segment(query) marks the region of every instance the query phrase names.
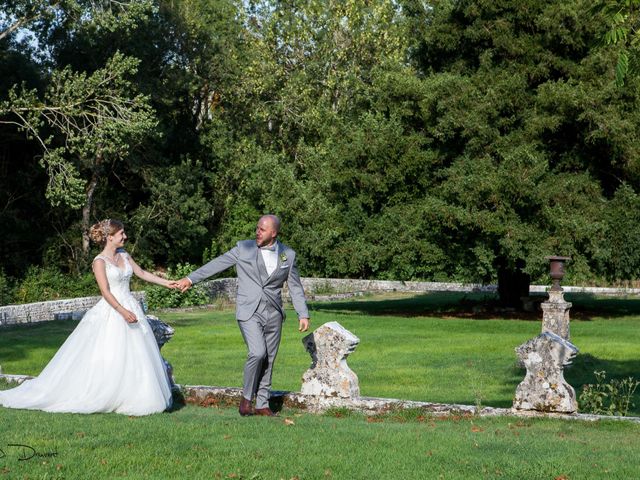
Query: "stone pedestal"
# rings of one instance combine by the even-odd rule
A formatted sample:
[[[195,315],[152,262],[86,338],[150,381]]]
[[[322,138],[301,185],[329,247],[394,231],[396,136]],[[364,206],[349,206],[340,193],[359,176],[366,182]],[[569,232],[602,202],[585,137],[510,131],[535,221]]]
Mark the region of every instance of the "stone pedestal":
[[[569,364],[578,352],[577,347],[563,338],[551,332],[545,332],[516,348],[516,353],[527,370],[525,378],[517,387],[513,407],[519,410],[531,410],[547,412],[573,413],[577,411],[577,403],[574,390],[565,380],[563,374],[564,367]]]
[[[302,342],[312,358],[312,365],[303,375],[301,393],[305,395],[324,397],[356,398],[360,395],[358,379],[356,375],[348,366],[346,360],[349,354],[353,352],[359,343],[359,339],[354,335],[336,322],[330,322],[323,325],[307,336],[303,338]]]
[[[557,291],[551,290],[549,293],[549,299],[541,304],[543,312],[542,333],[549,332],[556,334],[566,340],[570,340],[570,331],[569,327],[570,323],[569,311],[572,305],[564,300],[562,290]]]

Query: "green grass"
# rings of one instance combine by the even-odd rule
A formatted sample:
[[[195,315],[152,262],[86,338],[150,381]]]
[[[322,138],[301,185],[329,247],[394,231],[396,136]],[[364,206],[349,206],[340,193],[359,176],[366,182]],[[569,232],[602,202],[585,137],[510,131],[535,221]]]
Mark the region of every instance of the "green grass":
[[[347,361],[358,376],[362,395],[448,403],[479,404],[497,407],[510,407],[517,384],[523,379],[524,371],[517,367],[514,348],[541,332],[539,315],[509,318],[493,318],[488,314],[474,315],[471,308],[483,297],[457,294],[433,294],[410,297],[402,296],[356,300],[347,302],[311,304],[313,329],[328,321],[337,321],[360,338],[361,343]],[[573,303],[571,330],[572,340],[581,351],[571,368],[565,371],[566,380],[580,393],[583,384],[594,382],[593,370],[606,370],[609,378],[639,377],[640,301],[633,299],[597,299],[585,295],[568,297]],[[176,335],[161,351],[173,365],[177,383],[194,385],[241,386],[245,348],[232,310],[220,311],[162,313],[160,317],[175,327]],[[77,323],[71,321],[2,329],[0,336],[0,360],[4,373],[21,373],[37,375]],[[274,372],[273,389],[300,391],[302,373],[310,366],[310,356],[304,351],[294,312],[289,311]],[[640,414],[640,397],[636,396],[632,414]]]
[[[452,417],[440,420],[414,411],[394,412],[370,418],[340,410],[319,417],[284,408],[279,419],[239,417],[235,409],[186,406],[171,413],[135,418],[113,414],[75,415],[0,409],[0,478],[224,478],[253,479],[462,479],[485,478],[569,479],[588,478],[624,479],[637,477],[640,425],[615,421],[586,422],[543,419]],[[347,302],[312,304],[313,329],[328,321],[337,321],[360,337],[361,344],[349,358],[349,365],[359,375],[362,395],[508,407],[524,372],[516,367],[514,348],[540,332],[538,315],[474,314],[472,309],[483,296],[441,294],[361,299]],[[565,375],[574,388],[593,381],[593,369],[606,369],[610,379],[639,374],[640,302],[633,299],[599,299],[587,296],[567,297],[573,302],[571,332],[573,341],[582,351]],[[172,362],[178,383],[240,386],[245,351],[232,310],[164,313],[159,316],[176,328],[176,335],[163,349],[164,356]],[[69,321],[0,329],[0,360],[4,373],[38,373],[77,323]],[[289,312],[274,377],[274,389],[299,390],[301,374],[309,367],[310,357],[304,350],[293,312]],[[32,452],[10,444],[28,445],[45,456],[22,461],[18,458]]]
[[[5,455],[0,460],[0,478],[69,478],[240,479],[471,479],[504,478],[548,479],[561,478],[575,479],[594,478],[621,479],[634,478],[640,470],[640,458],[637,454],[640,426],[623,422],[583,422],[540,419],[450,417],[443,420],[407,412],[368,419],[358,414],[313,416],[285,410],[279,419],[238,417],[236,410],[187,406],[171,413],[135,418],[113,414],[73,415],[0,409],[0,447]],[[8,446],[12,444],[28,445],[40,454],[57,454],[20,461],[19,456],[28,457],[33,451]]]

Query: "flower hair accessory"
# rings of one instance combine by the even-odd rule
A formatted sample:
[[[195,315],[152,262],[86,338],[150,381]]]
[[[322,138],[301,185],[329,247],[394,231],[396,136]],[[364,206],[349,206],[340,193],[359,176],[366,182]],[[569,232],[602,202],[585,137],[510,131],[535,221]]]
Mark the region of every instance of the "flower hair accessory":
[[[107,220],[103,220],[102,225],[103,235],[104,233],[105,238],[109,236],[109,231],[111,220],[112,219],[105,219]]]

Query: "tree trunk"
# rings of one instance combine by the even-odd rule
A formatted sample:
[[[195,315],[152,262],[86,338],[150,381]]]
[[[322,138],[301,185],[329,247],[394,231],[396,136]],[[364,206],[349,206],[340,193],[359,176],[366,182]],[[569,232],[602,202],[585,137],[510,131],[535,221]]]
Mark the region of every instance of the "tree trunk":
[[[98,183],[99,177],[98,173],[94,171],[86,190],[86,200],[82,210],[82,222],[81,226],[82,230],[82,254],[85,260],[86,260],[89,254],[90,244],[89,230],[91,225],[91,215],[95,191]]]
[[[522,310],[523,306],[522,297],[529,297],[530,276],[521,269],[524,267],[524,261],[517,261],[515,265],[508,266],[507,262],[500,263],[497,270],[498,278],[498,292],[500,304],[505,307],[510,307]]]

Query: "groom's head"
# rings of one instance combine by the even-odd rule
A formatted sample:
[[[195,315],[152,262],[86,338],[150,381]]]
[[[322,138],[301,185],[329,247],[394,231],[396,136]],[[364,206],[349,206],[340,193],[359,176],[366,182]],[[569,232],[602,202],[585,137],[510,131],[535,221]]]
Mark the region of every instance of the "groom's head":
[[[278,217],[274,215],[264,215],[259,220],[256,227],[256,240],[258,247],[268,246],[274,243],[280,229],[280,221]]]

